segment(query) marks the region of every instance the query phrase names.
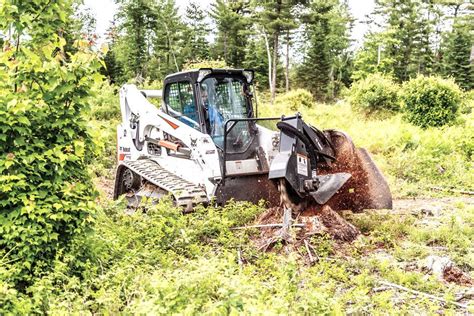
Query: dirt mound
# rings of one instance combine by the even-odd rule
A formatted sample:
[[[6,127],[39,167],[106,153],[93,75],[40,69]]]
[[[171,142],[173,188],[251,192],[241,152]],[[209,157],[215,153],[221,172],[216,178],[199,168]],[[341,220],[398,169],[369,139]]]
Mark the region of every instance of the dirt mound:
[[[342,132],[334,130],[325,130],[324,132],[331,142],[335,151],[336,160],[329,166],[322,164],[318,167],[317,173],[321,175],[339,172],[343,172],[351,174],[351,178],[339,189],[338,194],[334,195],[326,204],[336,211],[345,210],[351,210],[359,213],[365,209],[392,209],[392,198],[391,193],[385,178],[375,164],[367,151],[362,148],[356,148],[353,142],[349,136]]]

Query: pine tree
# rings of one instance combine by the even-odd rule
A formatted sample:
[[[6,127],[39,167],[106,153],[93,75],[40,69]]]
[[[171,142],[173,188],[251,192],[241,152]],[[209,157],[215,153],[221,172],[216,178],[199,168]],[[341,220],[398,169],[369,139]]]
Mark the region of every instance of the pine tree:
[[[185,41],[185,47],[183,53],[187,61],[197,62],[196,61],[209,59],[210,55],[209,44],[206,39],[206,37],[211,30],[206,20],[206,15],[197,2],[190,2],[187,7],[185,19],[186,25],[186,29],[184,33]]]
[[[152,0],[116,0],[120,7],[117,14],[118,20],[118,29],[122,36],[118,39],[115,52],[118,61],[124,65],[124,70],[127,76],[132,77],[147,77],[147,64],[149,60],[149,52],[151,45],[150,34],[150,30],[154,24],[154,16],[151,14],[154,10],[153,4]]]
[[[283,33],[287,34],[287,44],[290,45],[289,40],[289,32],[297,26],[295,20],[295,18],[292,12],[293,7],[301,1],[283,0],[264,1],[261,6],[263,10],[260,14],[260,22],[268,36],[268,38],[271,43],[271,82],[270,86],[271,94],[271,101],[273,102],[276,94],[277,78],[277,71],[279,59],[280,37]]]
[[[155,7],[154,13],[153,36],[153,46],[151,66],[153,72],[150,77],[152,79],[161,79],[169,73],[180,71],[185,59],[183,52],[185,34],[184,34],[185,28],[181,20],[174,0],[164,0]]]
[[[251,22],[248,16],[249,12],[249,5],[246,1],[238,0],[217,0],[212,4],[211,15],[217,27],[216,40],[213,50],[213,59],[219,59],[223,58],[227,65],[238,68],[242,67],[245,59],[245,53],[249,36],[252,33],[249,31]]]
[[[340,4],[338,0],[331,0],[329,1],[313,1],[310,7],[310,11],[304,19],[306,30],[305,40],[307,43],[306,51],[303,62],[297,69],[299,85],[309,89],[316,98],[322,100],[326,100],[334,98],[342,79],[343,69],[348,63],[347,54],[344,54],[347,50],[349,46],[349,32],[350,18],[346,4]]]
[[[445,34],[441,50],[442,60],[442,74],[446,76],[452,76],[459,85],[464,89],[468,90],[474,88],[474,64],[471,58],[471,53],[474,46],[473,41],[472,24],[457,20],[454,24],[452,30],[446,34]]]
[[[265,87],[269,79],[268,72],[268,61],[266,49],[264,40],[259,36],[254,36],[248,43],[245,55],[246,56],[243,65],[244,68],[249,68],[254,69],[255,73],[255,80],[259,87]]]
[[[122,84],[127,81],[124,75],[123,64],[118,61],[116,54],[117,38],[118,40],[117,28],[114,21],[113,21],[107,32],[107,40],[109,48],[104,58],[105,67],[101,68],[101,73],[108,78],[108,80],[112,83]]]
[[[364,68],[381,70],[386,73],[393,73],[394,77],[400,81],[404,81],[419,74],[428,74],[432,73],[433,63],[432,39],[434,31],[434,25],[436,21],[437,13],[434,6],[431,2],[423,0],[378,0],[376,3],[376,9],[373,15],[376,20],[382,20],[383,22],[381,26],[383,30],[379,36],[370,33],[359,57],[365,57],[377,55],[376,64],[374,58],[365,61],[373,63],[370,65],[365,65],[361,64],[362,58],[358,58],[356,65],[357,76],[366,76],[360,72]],[[378,45],[374,45],[373,39],[378,38],[382,40]],[[381,67],[381,61],[385,62]]]

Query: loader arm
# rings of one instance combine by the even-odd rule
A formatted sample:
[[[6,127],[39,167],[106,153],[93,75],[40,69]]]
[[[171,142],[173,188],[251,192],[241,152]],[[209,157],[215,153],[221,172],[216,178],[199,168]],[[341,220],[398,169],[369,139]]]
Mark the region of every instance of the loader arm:
[[[122,122],[117,126],[118,156],[119,165],[129,161],[135,161],[143,159],[150,159],[156,162],[160,167],[185,180],[205,188],[208,200],[212,199],[212,194],[215,185],[208,179],[219,179],[221,175],[220,161],[217,149],[209,135],[202,133],[170,115],[147,100],[144,94],[133,85],[124,85],[120,91],[120,99],[122,115]],[[155,148],[156,154],[150,148]]]

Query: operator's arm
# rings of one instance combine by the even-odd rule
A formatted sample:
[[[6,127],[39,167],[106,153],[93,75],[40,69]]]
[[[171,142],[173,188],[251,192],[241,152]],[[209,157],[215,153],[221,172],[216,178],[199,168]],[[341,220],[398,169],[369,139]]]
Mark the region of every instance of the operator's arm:
[[[208,109],[210,128],[210,132],[211,136],[219,136],[223,135],[223,130],[224,120],[223,116],[218,110],[215,106],[209,104]]]

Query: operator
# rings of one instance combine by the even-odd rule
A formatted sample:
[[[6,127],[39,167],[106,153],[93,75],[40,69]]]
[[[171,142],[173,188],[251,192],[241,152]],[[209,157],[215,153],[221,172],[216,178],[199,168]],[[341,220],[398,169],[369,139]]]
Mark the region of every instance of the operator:
[[[208,93],[205,85],[201,85],[201,94],[202,102],[208,114],[210,133],[211,137],[223,136],[223,131],[224,119],[222,115],[218,110],[215,105],[214,105],[209,102]]]

